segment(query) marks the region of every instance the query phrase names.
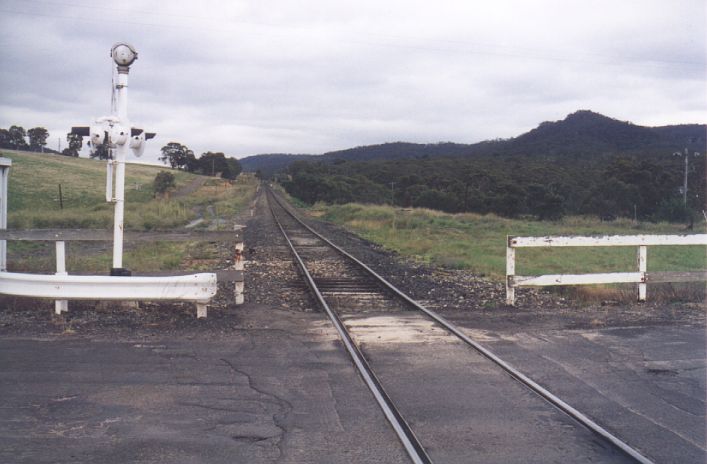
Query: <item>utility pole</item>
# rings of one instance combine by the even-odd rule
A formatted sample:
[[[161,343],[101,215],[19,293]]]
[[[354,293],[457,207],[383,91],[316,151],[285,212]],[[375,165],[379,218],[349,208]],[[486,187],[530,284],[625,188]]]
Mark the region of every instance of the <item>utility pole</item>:
[[[683,202],[685,207],[687,207],[688,178],[689,162],[689,152],[688,148],[685,148],[683,153],[679,152],[676,152],[672,155],[677,156],[684,156],[684,178],[682,191],[683,195]],[[692,155],[696,157],[701,154],[695,151]]]

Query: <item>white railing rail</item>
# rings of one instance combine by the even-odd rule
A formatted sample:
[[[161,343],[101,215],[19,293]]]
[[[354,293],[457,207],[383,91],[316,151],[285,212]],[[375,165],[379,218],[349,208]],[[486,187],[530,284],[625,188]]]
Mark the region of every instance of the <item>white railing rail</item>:
[[[58,274],[54,275],[0,272],[0,293],[9,295],[22,296],[30,295],[37,298],[85,300],[182,300],[205,304],[217,293],[217,275],[213,273],[201,273],[179,276],[152,277],[136,276],[125,277],[119,276],[90,276]]]
[[[506,300],[509,305],[515,305],[515,288],[525,286],[588,285],[589,284],[638,283],[638,301],[646,301],[647,282],[690,282],[707,280],[707,271],[679,272],[647,272],[647,247],[665,245],[707,245],[707,234],[690,234],[688,235],[615,235],[593,236],[556,236],[524,237],[508,236],[506,252]],[[559,274],[532,276],[515,276],[516,258],[515,253],[517,248],[544,247],[608,247],[611,246],[637,246],[637,272],[625,272],[582,274]]]

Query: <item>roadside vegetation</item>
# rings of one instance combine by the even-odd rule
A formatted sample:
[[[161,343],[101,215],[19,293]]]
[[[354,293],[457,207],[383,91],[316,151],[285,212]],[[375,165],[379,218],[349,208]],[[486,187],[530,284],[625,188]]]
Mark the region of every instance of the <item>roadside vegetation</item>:
[[[507,235],[532,236],[543,235],[650,234],[685,234],[684,225],[665,223],[636,222],[626,219],[605,222],[589,217],[570,216],[558,221],[541,221],[503,218],[492,214],[482,215],[471,213],[452,214],[421,208],[395,209],[386,205],[366,205],[360,204],[330,205],[318,203],[308,210],[311,215],[341,225],[386,248],[421,261],[452,268],[468,270],[501,282],[505,275],[505,248]],[[631,247],[517,249],[517,275],[556,273],[580,273],[632,271],[636,269],[636,247]],[[648,248],[648,271],[683,271],[704,269],[706,260],[705,247],[694,246],[664,246]],[[695,225],[694,234],[706,228],[703,222]]]
[[[106,163],[101,161],[25,152],[3,151],[0,155],[12,159],[9,187],[8,228],[15,229],[48,228],[113,228],[113,204],[105,202]],[[156,166],[128,164],[126,168],[126,199],[125,218],[126,230],[159,230],[181,228],[190,223],[199,228],[224,229],[229,219],[248,204],[258,182],[252,175],[241,175],[234,182],[216,177],[207,177]],[[155,243],[126,244],[124,259],[126,267],[138,271],[151,271],[177,269],[185,265],[192,268],[211,265],[216,255],[215,246],[195,243],[165,242]],[[54,270],[53,244],[44,242],[8,242],[8,268],[15,271],[50,272]],[[106,272],[111,266],[111,244],[99,242],[73,242],[68,244],[67,265],[69,272]],[[155,192],[155,179],[167,177],[166,172],[174,177],[174,184],[166,187],[158,180],[161,192]]]

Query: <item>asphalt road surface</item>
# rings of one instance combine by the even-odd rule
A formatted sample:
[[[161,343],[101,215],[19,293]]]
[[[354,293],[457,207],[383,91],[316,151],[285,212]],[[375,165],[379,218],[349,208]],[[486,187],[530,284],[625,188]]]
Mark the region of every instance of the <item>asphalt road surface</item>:
[[[0,336],[0,463],[122,462],[155,463],[283,462],[288,463],[410,462],[341,347],[335,333],[321,314],[279,310],[257,305],[244,305],[224,316],[237,319],[236,329],[224,332],[185,329],[166,333],[158,328],[106,334],[16,334]],[[704,463],[705,459],[705,328],[691,325],[568,330],[506,325],[505,329],[484,325],[477,316],[448,314],[476,337],[554,392],[658,462]],[[414,358],[396,359],[396,344],[405,340],[365,341],[368,350],[377,351],[379,362],[397,365],[401,375],[387,379],[398,395],[426,402],[427,421],[439,430],[433,447],[454,446],[457,460],[462,449],[468,451],[468,461],[495,462],[554,462],[543,458],[557,455],[557,446],[597,447],[595,443],[568,443],[515,437],[522,446],[504,447],[504,436],[513,435],[515,411],[506,409],[498,415],[503,402],[495,403],[484,381],[476,381],[479,403],[435,410],[434,401],[421,395],[420,383],[438,373],[434,367],[417,364]],[[485,439],[460,446],[444,427],[462,422]],[[449,382],[448,396],[464,396],[456,391],[455,380]],[[614,459],[610,453],[599,454],[592,462]]]
[[[0,420],[0,463],[126,463],[210,463],[311,462],[350,463],[409,462],[392,430],[353,370],[345,353],[340,350],[333,331],[319,314],[292,313],[253,307],[239,311],[244,330],[216,336],[201,333],[165,336],[147,331],[133,337],[85,337],[81,336],[7,337],[0,339],[0,393],[3,399]]]

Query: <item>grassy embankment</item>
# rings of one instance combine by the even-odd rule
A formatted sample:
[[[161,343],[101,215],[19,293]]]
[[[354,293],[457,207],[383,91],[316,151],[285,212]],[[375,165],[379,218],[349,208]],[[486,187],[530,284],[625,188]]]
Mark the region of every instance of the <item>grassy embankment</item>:
[[[12,159],[9,188],[8,227],[14,229],[45,228],[113,228],[113,205],[105,201],[105,186],[106,166],[104,161],[81,159],[22,152],[3,151],[0,155]],[[247,205],[257,183],[253,177],[240,176],[235,184],[229,185],[220,179],[208,178],[202,186],[192,193],[176,198],[154,198],[152,184],[156,174],[170,168],[133,164],[128,164],[126,170],[126,197],[125,220],[127,230],[172,229],[182,227],[200,215],[204,215],[204,222],[198,227],[210,227],[219,216],[228,219]],[[215,247],[201,244],[176,242],[126,244],[124,266],[137,271],[151,271],[208,266],[215,258]],[[53,244],[39,242],[8,242],[8,268],[15,271],[50,272],[54,270]],[[67,266],[69,272],[106,272],[111,266],[111,243],[90,243],[72,242],[67,244]],[[170,169],[176,179],[176,191],[190,184],[200,176]],[[59,183],[62,189],[63,210],[59,201]]]
[[[663,223],[645,223],[635,224],[629,220],[621,219],[611,222],[601,222],[597,219],[582,217],[569,217],[557,222],[507,219],[491,215],[465,214],[448,214],[427,209],[395,210],[389,206],[363,205],[358,204],[332,205],[318,204],[310,209],[310,214],[341,225],[372,241],[405,255],[426,262],[458,269],[467,269],[501,282],[505,276],[505,252],[506,236],[629,234],[685,234],[684,225]],[[582,273],[636,271],[636,247],[601,247],[589,248],[517,249],[517,270],[518,275],[532,275],[553,273]],[[648,271],[682,271],[706,269],[706,247],[694,246],[661,246],[648,248]],[[608,292],[596,287],[583,287],[586,296],[595,292],[598,297],[615,296],[617,292]],[[701,221],[690,234],[704,232],[705,224]],[[602,287],[606,290],[619,287]]]

